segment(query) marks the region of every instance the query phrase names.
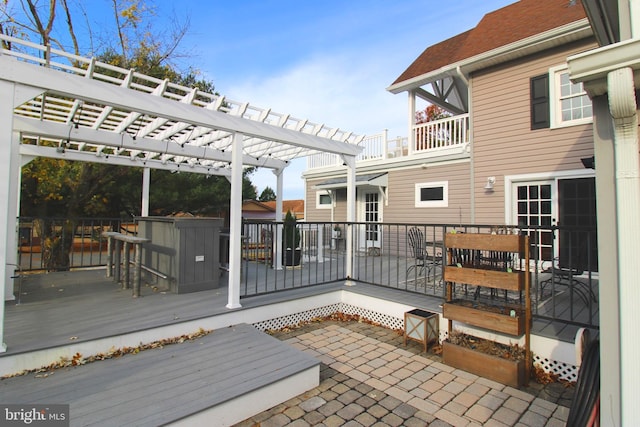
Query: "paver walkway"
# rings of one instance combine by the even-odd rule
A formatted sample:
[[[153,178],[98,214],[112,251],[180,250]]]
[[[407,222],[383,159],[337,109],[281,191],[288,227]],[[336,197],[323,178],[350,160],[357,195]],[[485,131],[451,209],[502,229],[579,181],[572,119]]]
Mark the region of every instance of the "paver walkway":
[[[557,383],[545,386],[533,383],[521,391],[448,366],[440,362],[439,356],[422,352],[422,344],[410,342],[405,348],[402,337],[393,331],[364,323],[327,321],[310,324],[298,329],[275,332],[275,336],[317,358],[322,362],[321,381],[319,387],[238,424],[239,427],[260,426],[457,426],[565,426],[573,390]]]

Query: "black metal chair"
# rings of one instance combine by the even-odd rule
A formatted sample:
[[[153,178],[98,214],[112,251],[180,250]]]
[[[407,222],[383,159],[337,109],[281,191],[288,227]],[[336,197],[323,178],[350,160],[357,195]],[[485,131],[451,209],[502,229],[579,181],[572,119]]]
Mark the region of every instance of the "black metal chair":
[[[423,277],[425,267],[427,270],[427,275],[430,276],[432,271],[439,267],[441,268],[442,258],[442,254],[434,251],[433,255],[427,253],[426,247],[426,243],[423,232],[417,227],[411,227],[407,233],[409,247],[411,251],[412,259],[413,263],[407,268],[406,275],[408,281],[413,276],[413,278]]]

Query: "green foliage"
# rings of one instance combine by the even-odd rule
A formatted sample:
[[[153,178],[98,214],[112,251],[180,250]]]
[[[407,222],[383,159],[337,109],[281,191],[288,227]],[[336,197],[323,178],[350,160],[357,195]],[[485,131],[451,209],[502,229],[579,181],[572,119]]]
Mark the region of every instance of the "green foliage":
[[[267,185],[260,195],[258,200],[262,202],[268,201],[272,201],[276,200],[276,194],[273,189],[268,186]]]
[[[301,237],[300,235],[300,231],[297,227],[297,219],[293,213],[289,209],[285,216],[283,228],[283,249],[294,249],[299,247]]]

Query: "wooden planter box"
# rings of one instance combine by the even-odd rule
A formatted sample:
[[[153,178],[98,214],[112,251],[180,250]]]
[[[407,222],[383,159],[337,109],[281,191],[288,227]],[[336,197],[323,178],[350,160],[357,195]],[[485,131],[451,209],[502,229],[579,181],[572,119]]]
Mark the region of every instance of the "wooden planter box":
[[[454,265],[445,266],[444,277],[447,282],[463,283],[512,291],[519,291],[524,290],[525,278],[525,272],[516,270],[512,272],[500,271],[476,268],[462,268]]]
[[[454,301],[443,304],[443,317],[448,319],[466,323],[467,324],[511,335],[518,336],[522,335],[525,331],[525,318],[519,310],[516,310],[516,316],[511,318],[510,313],[506,314],[461,305]]]
[[[525,372],[525,360],[517,361],[509,360],[490,355],[467,348],[456,345],[445,341],[443,344],[443,355],[444,363],[448,365],[474,374],[515,388],[518,388],[526,383]]]

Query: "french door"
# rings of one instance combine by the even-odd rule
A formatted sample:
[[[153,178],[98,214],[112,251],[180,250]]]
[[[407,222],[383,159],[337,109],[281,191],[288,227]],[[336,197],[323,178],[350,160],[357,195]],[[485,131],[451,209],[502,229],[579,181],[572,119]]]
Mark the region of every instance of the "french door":
[[[381,243],[381,230],[379,224],[381,217],[379,198],[379,193],[376,191],[365,192],[365,191],[360,194],[360,210],[359,208],[360,216],[359,221],[367,223],[360,228],[360,233],[359,244],[361,248],[366,249],[373,247],[380,247]]]
[[[536,260],[552,262],[558,259],[558,264],[563,267],[586,271],[597,271],[597,239],[595,229],[596,224],[595,177],[584,177],[515,183],[513,187],[514,213],[517,223],[530,237],[532,247],[536,252]],[[556,231],[549,228],[556,225],[563,227]]]

